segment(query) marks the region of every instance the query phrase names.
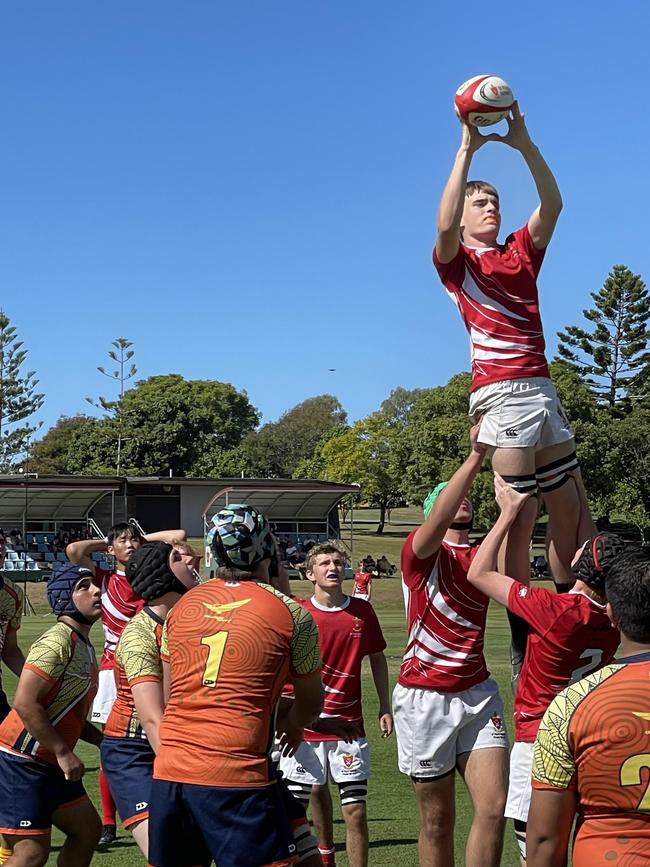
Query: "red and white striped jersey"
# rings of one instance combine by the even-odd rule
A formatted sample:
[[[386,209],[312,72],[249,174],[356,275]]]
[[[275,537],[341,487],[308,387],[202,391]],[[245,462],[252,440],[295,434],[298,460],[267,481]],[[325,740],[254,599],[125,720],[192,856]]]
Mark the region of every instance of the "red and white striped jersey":
[[[102,625],[104,633],[104,646],[99,670],[113,669],[115,652],[118,641],[126,625],[144,606],[144,600],[135,593],[122,571],[109,572],[105,570],[96,569],[96,575],[102,579],[101,591],[102,613]]]
[[[489,675],[483,652],[485,626],[489,599],[468,582],[467,573],[479,544],[455,545],[444,542],[435,554],[425,559],[418,558],[413,551],[414,530],[407,538],[402,549],[401,566],[407,618],[408,640],[399,675],[399,683],[406,687],[433,689],[440,692],[460,692],[485,680]]]
[[[549,376],[536,282],[545,253],[534,246],[528,227],[524,226],[507,237],[505,244],[495,247],[479,248],[460,245],[457,255],[448,263],[440,263],[434,248],[433,261],[442,282],[458,309],[470,336],[472,373],[472,391],[490,383],[513,379]]]

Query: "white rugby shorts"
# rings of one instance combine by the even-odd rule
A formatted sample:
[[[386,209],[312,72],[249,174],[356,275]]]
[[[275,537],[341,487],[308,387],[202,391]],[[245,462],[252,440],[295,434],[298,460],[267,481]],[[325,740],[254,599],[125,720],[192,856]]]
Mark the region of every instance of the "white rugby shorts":
[[[460,754],[491,747],[508,748],[508,740],[503,712],[503,706],[496,682],[491,677],[481,683],[459,693],[443,693],[430,689],[407,687],[397,684],[393,693],[393,713],[398,749],[398,764],[400,772],[419,779],[436,778],[454,770]]]
[[[307,785],[324,785],[328,779],[328,772],[331,779],[336,783],[356,782],[369,779],[370,773],[370,749],[366,738],[360,738],[348,743],[342,740],[304,741],[292,757],[281,757],[280,769],[286,779]]]
[[[99,671],[98,680],[98,690],[93,703],[91,717],[91,722],[105,724],[107,720],[113,705],[116,698],[116,686],[114,673],[113,669],[105,669]]]
[[[544,376],[535,378],[506,380],[486,385],[471,393],[469,414],[474,424],[482,418],[478,442],[495,448],[532,448],[536,451],[571,440],[574,434],[552,381]]]
[[[534,742],[515,742],[510,755],[510,774],[507,801],[504,813],[505,817],[527,822],[530,805],[532,789],[531,780]]]

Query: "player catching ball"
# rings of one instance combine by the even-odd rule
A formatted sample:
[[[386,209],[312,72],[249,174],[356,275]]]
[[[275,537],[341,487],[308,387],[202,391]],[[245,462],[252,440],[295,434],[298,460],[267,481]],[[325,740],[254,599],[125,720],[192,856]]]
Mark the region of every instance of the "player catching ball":
[[[562,207],[562,198],[552,172],[529,134],[516,101],[508,118],[508,133],[481,135],[476,128],[461,120],[461,143],[439,205],[437,237],[433,259],[441,280],[458,308],[470,336],[472,364],[470,415],[473,421],[481,420],[479,441],[488,447],[494,469],[517,491],[530,494],[539,488],[549,515],[547,544],[549,562],[557,588],[567,589],[572,585],[571,560],[578,544],[596,532],[588,513],[583,511],[579,491],[568,473],[577,469],[573,433],[550,378],[538,299],[537,278]],[[501,142],[520,152],[529,168],[540,199],[527,224],[508,236],[502,244],[498,241],[501,223],[499,194],[487,181],[467,181],[473,155],[487,142]],[[503,567],[506,574],[529,575],[528,555],[532,524],[521,515],[509,532]],[[525,648],[525,630],[519,634],[513,629],[513,665]]]

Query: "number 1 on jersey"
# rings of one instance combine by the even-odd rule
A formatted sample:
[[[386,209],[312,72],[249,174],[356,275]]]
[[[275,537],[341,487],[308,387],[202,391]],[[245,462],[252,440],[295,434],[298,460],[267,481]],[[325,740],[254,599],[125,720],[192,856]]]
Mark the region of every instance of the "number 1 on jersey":
[[[207,646],[209,650],[208,655],[204,669],[202,684],[211,688],[216,686],[219,671],[228,636],[228,631],[222,631],[208,636],[204,636],[201,640],[201,644]]]

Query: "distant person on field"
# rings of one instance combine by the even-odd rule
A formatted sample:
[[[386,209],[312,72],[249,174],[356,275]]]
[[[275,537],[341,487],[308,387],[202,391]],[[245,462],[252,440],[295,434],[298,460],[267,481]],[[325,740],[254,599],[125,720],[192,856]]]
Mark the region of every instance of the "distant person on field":
[[[566,864],[574,820],[577,816],[572,852],[573,867],[617,866],[636,867],[650,863],[650,799],[648,795],[650,776],[650,558],[647,551],[634,547],[615,558],[606,577],[607,609],[611,619],[622,635],[618,659],[563,690],[551,704],[544,716],[535,741],[533,764],[533,790],[528,823],[528,867],[555,867]]]
[[[89,867],[101,830],[100,819],[83,786],[84,765],[74,751],[79,738],[99,747],[102,733],[86,720],[97,688],[97,662],[89,634],[92,624],[101,617],[101,593],[98,581],[89,569],[67,563],[55,566],[47,585],[48,602],[58,621],[30,647],[15,695],[13,708],[0,726],[0,827],[13,853],[6,863],[12,867],[44,867],[50,854],[52,824],[64,833],[65,841],[57,859],[58,867]]]
[[[532,493],[539,488],[549,515],[547,546],[552,575],[559,589],[566,590],[572,585],[571,560],[579,543],[596,532],[589,515],[581,515],[580,497],[569,471],[577,471],[574,435],[550,377],[539,305],[537,279],[563,205],[561,195],[552,172],[528,132],[516,101],[507,119],[508,131],[504,137],[494,133],[484,135],[467,122],[461,121],[461,142],[439,205],[437,235],[433,258],[439,277],[459,311],[471,338],[472,376],[469,413],[473,422],[480,422],[479,442],[488,448],[494,470],[520,493]],[[474,153],[487,142],[501,142],[520,152],[529,169],[540,200],[526,224],[498,243],[501,224],[500,201],[496,188],[483,180],[467,181]],[[506,546],[504,572],[523,577],[529,573],[528,548],[532,529],[522,518],[511,527]],[[523,659],[526,635],[523,622],[511,619],[513,675],[517,674]],[[586,531],[579,525],[590,522]]]
[[[409,534],[402,548],[401,569],[407,612],[408,640],[393,698],[399,769],[413,780],[420,816],[419,859],[420,867],[454,867],[455,771],[459,771],[466,784],[475,810],[465,849],[466,867],[499,867],[502,852],[508,771],[508,743],[501,699],[496,682],[490,676],[484,656],[484,637],[489,599],[467,581],[467,572],[480,547],[469,538],[474,512],[468,493],[485,457],[485,447],[477,443],[478,425],[470,431],[471,450],[469,456],[448,482],[439,484],[424,501],[425,522]]]
[[[89,568],[101,582],[102,600],[102,623],[104,634],[104,647],[100,663],[99,686],[92,710],[92,721],[104,726],[116,696],[116,687],[113,669],[115,649],[120,636],[127,623],[142,609],[144,602],[132,589],[125,575],[126,564],[131,554],[145,541],[186,541],[186,533],[182,529],[163,531],[142,536],[132,524],[124,522],[112,526],[104,540],[81,540],[67,544],[66,553],[71,562]],[[116,838],[116,807],[108,784],[100,766],[99,781],[103,828],[99,845],[110,845]],[[98,568],[91,555],[95,552],[106,553],[115,559],[115,570],[105,570]]]
[[[353,577],[353,586],[352,597],[370,601],[372,593],[372,584],[373,574],[366,570],[365,563],[363,560],[359,562],[359,568]]]
[[[498,552],[521,509],[528,509],[536,516],[537,504],[535,498],[517,492],[496,475],[495,480],[496,497],[501,509],[501,515],[482,543],[468,573],[468,579],[472,585],[523,619],[530,626],[527,647],[514,698],[515,742],[511,753],[509,789],[505,817],[513,819],[522,864],[526,864],[526,834],[531,792],[531,772],[533,757],[533,745],[543,714],[557,693],[572,682],[611,662],[619,643],[619,632],[611,623],[606,610],[605,587],[608,571],[626,546],[623,540],[612,533],[601,533],[586,541],[576,554],[572,569],[576,580],[569,593],[559,594],[499,573],[497,569]]]

